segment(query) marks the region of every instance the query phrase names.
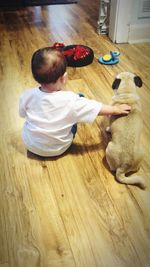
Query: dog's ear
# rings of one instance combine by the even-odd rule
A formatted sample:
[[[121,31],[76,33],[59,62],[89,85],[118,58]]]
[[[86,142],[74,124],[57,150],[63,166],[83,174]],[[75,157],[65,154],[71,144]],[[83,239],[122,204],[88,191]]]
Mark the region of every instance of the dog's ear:
[[[112,86],[112,88],[113,90],[118,89],[119,85],[120,85],[121,79],[117,78],[116,78],[113,83]]]
[[[142,87],[143,81],[142,83],[142,79],[138,76],[135,76],[134,79],[135,85],[138,87]]]

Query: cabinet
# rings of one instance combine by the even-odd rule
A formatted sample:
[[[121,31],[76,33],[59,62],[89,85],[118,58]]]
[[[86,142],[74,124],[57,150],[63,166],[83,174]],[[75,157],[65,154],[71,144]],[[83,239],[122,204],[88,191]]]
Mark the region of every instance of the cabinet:
[[[18,7],[23,5],[24,0],[0,0],[0,7]]]
[[[16,7],[29,6],[44,5],[53,4],[57,2],[54,0],[0,0],[0,7]]]

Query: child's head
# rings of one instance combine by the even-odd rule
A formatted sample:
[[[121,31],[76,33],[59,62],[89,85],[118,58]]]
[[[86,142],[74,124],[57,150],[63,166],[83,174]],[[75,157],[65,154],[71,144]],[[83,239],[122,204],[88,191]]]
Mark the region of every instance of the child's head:
[[[34,52],[31,62],[31,67],[33,76],[38,83],[43,84],[47,84],[54,83],[62,76],[63,76],[66,71],[67,64],[64,56],[63,53],[48,47],[45,47]]]

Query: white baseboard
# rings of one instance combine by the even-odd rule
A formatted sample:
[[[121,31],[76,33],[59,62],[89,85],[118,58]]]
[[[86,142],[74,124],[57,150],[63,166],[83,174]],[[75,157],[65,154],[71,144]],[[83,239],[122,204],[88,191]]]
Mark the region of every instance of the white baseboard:
[[[132,23],[129,27],[128,43],[137,43],[146,42],[150,42],[150,24],[138,24],[132,25]]]

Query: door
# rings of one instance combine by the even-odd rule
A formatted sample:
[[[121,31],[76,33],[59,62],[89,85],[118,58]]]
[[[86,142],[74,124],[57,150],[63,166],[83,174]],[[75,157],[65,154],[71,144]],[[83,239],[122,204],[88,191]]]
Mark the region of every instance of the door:
[[[125,42],[133,43],[146,42],[150,42],[150,0],[111,0],[110,15],[109,32],[109,36],[112,41],[118,43],[127,43]]]
[[[112,41],[118,43],[124,43],[128,42],[129,28],[130,25],[129,25],[131,14],[132,4],[132,0],[111,0],[110,15],[109,32],[109,36]]]

